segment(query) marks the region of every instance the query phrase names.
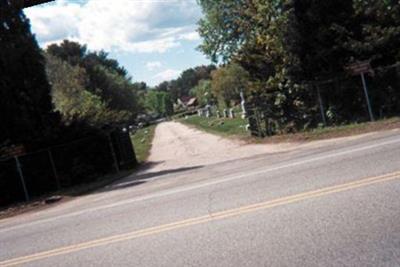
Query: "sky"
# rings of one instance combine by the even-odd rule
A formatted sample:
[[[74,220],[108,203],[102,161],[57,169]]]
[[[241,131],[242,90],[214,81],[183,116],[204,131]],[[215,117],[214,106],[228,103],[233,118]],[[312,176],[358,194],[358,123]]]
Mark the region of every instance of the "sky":
[[[56,0],[56,2],[25,9],[25,13],[31,22],[32,29],[41,47],[45,48],[48,44],[59,43],[65,39],[77,41],[88,46],[89,50],[96,51],[103,50],[109,53],[110,57],[118,60],[128,71],[134,81],[143,81],[152,86],[156,85],[163,81],[177,78],[182,71],[191,67],[212,63],[200,52],[195,49],[201,42],[200,38],[196,31],[198,20],[202,17],[201,10],[195,0]]]

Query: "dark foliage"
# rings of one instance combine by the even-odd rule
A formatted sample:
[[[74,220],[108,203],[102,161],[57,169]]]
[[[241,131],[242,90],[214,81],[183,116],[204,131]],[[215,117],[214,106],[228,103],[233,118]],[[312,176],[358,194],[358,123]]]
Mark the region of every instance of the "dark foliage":
[[[44,67],[44,59],[33,35],[31,34],[29,22],[21,10],[9,6],[9,1],[1,0],[0,16],[0,120],[2,124],[0,134],[0,145],[6,143],[17,143],[26,142],[49,136],[52,128],[57,121],[57,115],[52,112],[53,108],[51,103],[50,90]]]

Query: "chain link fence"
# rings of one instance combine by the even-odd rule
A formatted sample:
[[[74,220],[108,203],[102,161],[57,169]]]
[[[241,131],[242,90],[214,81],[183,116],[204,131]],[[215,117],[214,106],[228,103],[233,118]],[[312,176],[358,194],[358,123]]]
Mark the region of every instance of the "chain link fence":
[[[400,115],[400,62],[393,65],[374,69],[370,75],[364,74],[364,82],[360,75],[356,76],[340,75],[334,78],[303,83],[311,92],[305,100],[310,108],[312,117],[308,118],[312,125],[317,126],[331,126],[350,123],[361,122],[392,117]],[[262,103],[248,103],[246,108],[251,132],[252,136],[264,137],[274,135],[280,132],[283,127],[282,123],[272,111],[273,105],[266,101]]]
[[[105,136],[100,136],[88,137],[64,144],[51,147],[38,151],[0,160],[0,207],[15,202],[27,200],[58,190],[76,185],[90,182],[96,180],[98,177],[114,171],[117,172],[122,168],[129,168],[135,166],[137,162],[133,147],[128,132],[116,131]]]

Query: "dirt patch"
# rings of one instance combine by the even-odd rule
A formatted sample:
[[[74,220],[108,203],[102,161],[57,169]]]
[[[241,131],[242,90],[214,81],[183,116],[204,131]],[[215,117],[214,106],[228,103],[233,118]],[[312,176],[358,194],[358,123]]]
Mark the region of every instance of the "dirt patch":
[[[341,128],[322,129],[314,132],[277,136],[269,138],[256,140],[250,143],[248,139],[243,140],[231,138],[225,138],[196,129],[177,122],[165,122],[157,126],[149,159],[152,165],[147,171],[156,172],[198,166],[202,166],[243,158],[266,154],[289,151],[297,149],[305,149],[343,142],[350,140],[361,138],[379,130],[387,130],[400,128],[400,120],[389,120],[375,123],[366,123],[361,125],[345,126]]]
[[[176,169],[195,166],[201,166],[262,154],[284,151],[294,147],[296,144],[283,143],[278,145],[252,144],[246,144],[244,141],[228,139],[192,128],[177,122],[167,122],[157,125],[149,160],[153,165],[150,171],[159,171],[171,169]]]

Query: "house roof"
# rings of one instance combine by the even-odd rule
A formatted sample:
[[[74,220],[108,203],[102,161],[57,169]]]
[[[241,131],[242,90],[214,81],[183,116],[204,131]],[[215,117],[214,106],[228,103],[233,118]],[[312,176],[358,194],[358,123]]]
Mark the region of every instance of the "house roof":
[[[190,99],[189,100],[186,104],[188,106],[192,106],[196,104],[197,100],[198,99],[194,97]]]

